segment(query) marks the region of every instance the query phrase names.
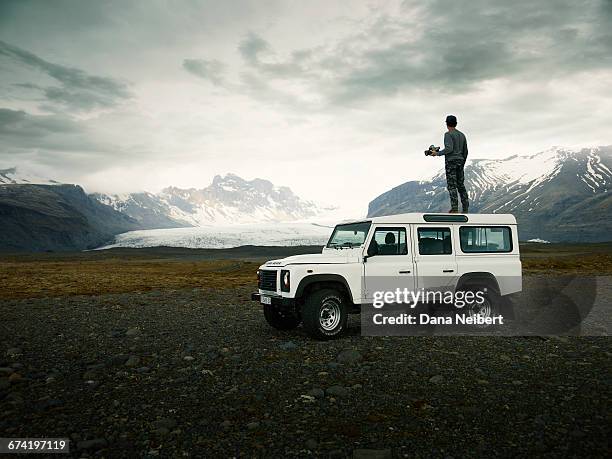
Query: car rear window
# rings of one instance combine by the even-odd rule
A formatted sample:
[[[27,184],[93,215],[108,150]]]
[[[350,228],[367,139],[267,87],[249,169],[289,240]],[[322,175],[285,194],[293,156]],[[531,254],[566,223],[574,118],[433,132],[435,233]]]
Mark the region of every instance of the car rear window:
[[[510,252],[513,250],[512,243],[511,230],[509,227],[489,226],[463,226],[459,228],[460,243],[462,252],[467,253],[497,253]]]

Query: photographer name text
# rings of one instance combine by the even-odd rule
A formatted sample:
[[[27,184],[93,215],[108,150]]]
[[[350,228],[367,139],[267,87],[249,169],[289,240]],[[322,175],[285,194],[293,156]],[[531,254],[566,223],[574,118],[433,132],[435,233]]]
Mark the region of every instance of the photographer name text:
[[[453,316],[435,316],[424,313],[414,314],[401,313],[401,314],[387,316],[381,313],[373,314],[372,320],[375,325],[467,325],[503,325],[503,316],[499,315],[487,317],[480,315],[456,314]]]

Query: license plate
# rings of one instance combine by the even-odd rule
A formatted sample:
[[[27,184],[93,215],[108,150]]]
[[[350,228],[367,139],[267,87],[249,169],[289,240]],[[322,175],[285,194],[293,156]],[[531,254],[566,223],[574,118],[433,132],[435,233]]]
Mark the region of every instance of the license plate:
[[[261,296],[260,299],[261,304],[271,305],[271,297],[263,296]]]

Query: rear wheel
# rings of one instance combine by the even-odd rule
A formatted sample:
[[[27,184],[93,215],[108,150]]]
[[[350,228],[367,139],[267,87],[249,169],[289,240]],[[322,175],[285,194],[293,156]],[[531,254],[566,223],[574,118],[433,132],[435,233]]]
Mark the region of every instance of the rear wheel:
[[[480,285],[478,286],[471,286],[466,288],[465,291],[472,291],[476,295],[477,301],[473,301],[465,306],[465,314],[471,316],[478,316],[485,319],[493,318],[495,316],[499,314],[499,305],[500,307],[499,295],[495,289],[485,285]],[[484,329],[492,327],[492,324],[482,323],[480,324],[474,324],[472,328],[480,329]]]
[[[264,305],[264,315],[267,322],[273,327],[279,330],[289,330],[294,329],[298,326],[300,322],[298,318],[293,314],[289,312],[284,312],[279,310],[271,305]]]
[[[339,337],[346,329],[348,314],[346,301],[341,293],[334,289],[321,289],[313,292],[306,298],[305,303],[302,309],[302,314],[304,329],[312,336],[318,339],[327,340]]]

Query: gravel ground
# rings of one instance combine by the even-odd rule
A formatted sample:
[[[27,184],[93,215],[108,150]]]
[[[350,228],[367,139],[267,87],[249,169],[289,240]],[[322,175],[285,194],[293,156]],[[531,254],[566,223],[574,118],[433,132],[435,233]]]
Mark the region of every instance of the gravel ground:
[[[610,338],[407,337],[403,338],[360,337],[359,316],[352,317],[348,336],[335,342],[315,342],[299,330],[282,334],[268,327],[259,308],[249,300],[249,288],[220,291],[186,290],[47,299],[0,301],[0,437],[70,437],[73,456],[120,456],[279,457],[473,457],[542,456],[609,457],[610,419]]]

